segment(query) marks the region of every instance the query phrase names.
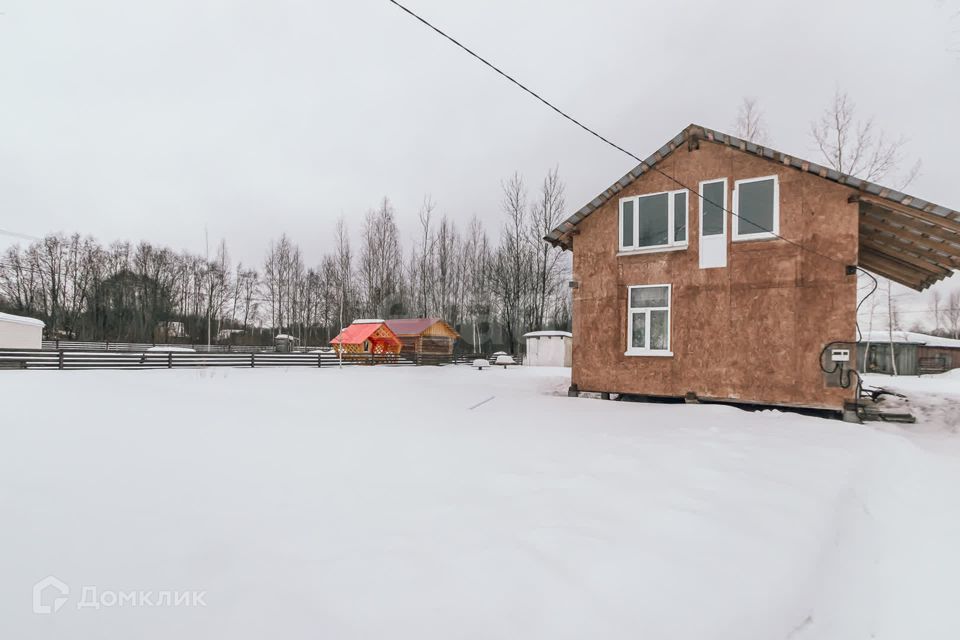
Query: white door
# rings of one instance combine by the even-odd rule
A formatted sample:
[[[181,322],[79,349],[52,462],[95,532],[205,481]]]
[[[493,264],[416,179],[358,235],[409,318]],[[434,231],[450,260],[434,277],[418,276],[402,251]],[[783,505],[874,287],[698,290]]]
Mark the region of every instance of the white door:
[[[725,267],[727,263],[727,179],[699,182],[699,203],[700,219],[699,257],[700,269]]]

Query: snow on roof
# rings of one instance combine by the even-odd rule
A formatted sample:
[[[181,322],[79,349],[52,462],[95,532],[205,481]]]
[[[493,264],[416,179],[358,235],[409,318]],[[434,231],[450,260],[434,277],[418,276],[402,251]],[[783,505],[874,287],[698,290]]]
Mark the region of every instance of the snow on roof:
[[[899,343],[918,344],[933,347],[937,347],[960,348],[960,340],[929,335],[915,332],[903,331],[892,331],[892,342]],[[864,331],[860,343],[887,343],[891,342],[890,332],[886,330]]]
[[[538,337],[572,337],[572,333],[564,331],[546,330],[541,331],[535,331],[524,334],[523,338]]]
[[[45,323],[38,319],[10,314],[0,312],[0,322],[6,322],[22,324],[40,327],[44,327]]]
[[[385,320],[381,319],[355,319],[352,324],[383,324]]]

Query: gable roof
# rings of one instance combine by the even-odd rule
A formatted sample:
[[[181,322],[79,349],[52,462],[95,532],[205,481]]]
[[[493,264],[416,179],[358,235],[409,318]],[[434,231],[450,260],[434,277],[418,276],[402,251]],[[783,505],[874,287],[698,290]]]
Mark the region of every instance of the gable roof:
[[[438,323],[442,323],[443,327],[451,334],[459,339],[459,334],[447,322],[440,318],[409,318],[405,319],[389,319],[385,321],[388,327],[392,330],[399,336],[415,336],[421,334]]]
[[[397,335],[418,335],[440,320],[439,318],[407,318],[405,319],[390,319],[385,322]]]
[[[860,264],[866,269],[917,290],[922,290],[960,268],[960,212],[921,199],[884,186],[841,173],[833,169],[722,132],[691,124],[620,179],[561,223],[546,236],[544,240],[556,246],[571,250],[576,226],[640,176],[650,171],[684,143],[690,148],[697,148],[702,141],[730,147],[852,188],[860,205]]]
[[[330,340],[330,344],[338,345],[341,344],[361,344],[375,333],[382,328],[388,332],[394,341],[396,337],[386,324],[382,322],[372,322],[367,320],[362,322],[352,324],[344,329],[337,336]]]

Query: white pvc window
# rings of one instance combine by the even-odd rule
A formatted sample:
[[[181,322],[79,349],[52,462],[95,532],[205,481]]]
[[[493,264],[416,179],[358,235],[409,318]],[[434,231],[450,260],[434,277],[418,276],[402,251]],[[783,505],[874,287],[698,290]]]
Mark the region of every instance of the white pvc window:
[[[642,250],[651,250],[676,247],[686,247],[688,243],[687,221],[688,197],[686,190],[679,190],[640,195],[621,199],[619,214],[619,247],[621,251]]]
[[[701,269],[718,268],[727,267],[727,178],[713,180],[703,181],[699,183],[700,240],[699,245],[699,265]]]
[[[734,181],[734,221],[734,240],[741,240],[775,238],[779,233],[779,183],[777,175]]]
[[[699,182],[700,196],[700,228],[702,236],[726,235],[727,178]]]
[[[627,325],[627,349],[624,355],[673,355],[670,351],[670,317],[671,285],[641,285],[629,287],[628,294]]]

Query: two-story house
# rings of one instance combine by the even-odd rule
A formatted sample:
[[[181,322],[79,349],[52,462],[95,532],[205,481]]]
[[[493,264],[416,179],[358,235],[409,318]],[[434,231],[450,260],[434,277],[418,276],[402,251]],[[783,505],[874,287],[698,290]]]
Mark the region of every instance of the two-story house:
[[[583,391],[841,410],[856,400],[855,356],[858,266],[920,291],[960,268],[960,213],[701,126],[691,125],[551,232],[545,240],[573,251],[573,326],[572,393]]]

